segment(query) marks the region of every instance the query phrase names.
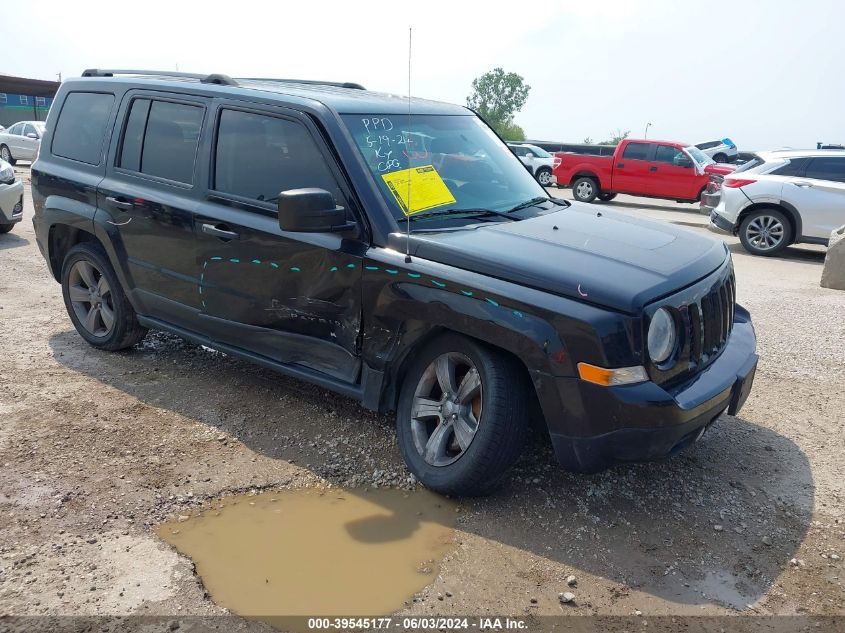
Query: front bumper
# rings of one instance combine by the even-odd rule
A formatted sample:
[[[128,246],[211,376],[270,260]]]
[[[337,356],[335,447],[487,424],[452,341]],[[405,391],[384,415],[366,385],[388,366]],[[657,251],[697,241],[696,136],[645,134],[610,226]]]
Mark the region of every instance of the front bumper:
[[[19,222],[23,217],[23,196],[24,186],[22,180],[17,180],[10,185],[0,184],[0,223],[5,224],[13,224]]]
[[[755,332],[749,314],[737,305],[735,323],[728,342],[719,357],[701,371],[679,384],[667,389],[653,382],[613,387],[603,387],[572,378],[555,378],[566,421],[550,427],[551,439],[558,461],[566,468],[580,472],[595,472],[619,462],[657,459],[671,455],[698,438],[726,409],[732,415],[740,409],[751,388],[757,363]]]

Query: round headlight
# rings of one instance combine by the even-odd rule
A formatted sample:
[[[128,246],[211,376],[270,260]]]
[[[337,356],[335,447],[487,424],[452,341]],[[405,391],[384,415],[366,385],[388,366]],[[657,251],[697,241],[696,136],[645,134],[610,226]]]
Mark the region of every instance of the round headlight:
[[[658,364],[663,363],[669,359],[675,348],[677,337],[675,322],[668,310],[664,308],[659,308],[652,317],[648,331],[647,342],[648,351],[652,361]]]

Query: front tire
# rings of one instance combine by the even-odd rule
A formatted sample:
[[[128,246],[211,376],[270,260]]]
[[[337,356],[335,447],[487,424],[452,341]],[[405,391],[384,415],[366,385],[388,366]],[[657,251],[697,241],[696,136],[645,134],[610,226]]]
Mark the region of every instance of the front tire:
[[[597,183],[593,178],[587,177],[578,177],[572,184],[573,198],[579,202],[590,203],[596,198],[599,193],[599,188]]]
[[[62,267],[61,283],[65,305],[72,322],[78,332],[90,345],[100,350],[114,351],[130,347],[142,340],[147,333],[147,329],[139,325],[136,314],[128,300],[101,246],[90,241],[75,245],[67,254]]]
[[[717,153],[717,154],[713,156],[713,160],[718,163],[727,163],[728,161],[727,155],[723,153]]]
[[[535,177],[538,182],[541,186],[546,187],[551,186],[552,178],[552,173],[551,169],[547,168],[541,168],[536,171]]]
[[[12,156],[10,150],[5,144],[0,147],[0,159],[1,159],[13,166],[17,163],[16,159]]]
[[[742,220],[739,231],[740,240],[744,248],[751,254],[763,256],[773,256],[780,252],[792,242],[792,228],[785,214],[775,209],[760,209],[751,213]]]
[[[507,471],[519,457],[527,432],[527,408],[526,385],[516,363],[502,353],[465,337],[449,334],[434,340],[418,355],[404,378],[397,414],[397,435],[402,455],[411,472],[427,487],[444,495],[471,496],[487,494],[500,485]]]

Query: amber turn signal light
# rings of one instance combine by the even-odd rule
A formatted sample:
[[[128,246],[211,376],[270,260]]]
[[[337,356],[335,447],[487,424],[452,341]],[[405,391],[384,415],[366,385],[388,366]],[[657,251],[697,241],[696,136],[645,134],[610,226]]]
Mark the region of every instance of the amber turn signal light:
[[[582,362],[577,365],[580,378],[585,381],[604,386],[631,384],[648,381],[648,377],[644,367],[638,366],[622,368],[608,369]]]

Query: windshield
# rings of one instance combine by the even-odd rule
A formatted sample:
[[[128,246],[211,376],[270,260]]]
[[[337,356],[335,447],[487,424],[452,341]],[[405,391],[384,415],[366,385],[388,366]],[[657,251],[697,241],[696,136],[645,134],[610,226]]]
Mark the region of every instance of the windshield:
[[[526,145],[535,156],[541,158],[550,158],[551,154],[539,147],[532,145]]]
[[[454,210],[475,211],[481,209],[506,212],[527,201],[548,195],[516,157],[483,122],[474,116],[450,115],[413,115],[409,127],[407,115],[358,115],[342,116],[366,162],[374,179],[397,220],[404,220],[405,216],[420,213],[432,214],[451,212],[450,219],[455,217]]]
[[[714,160],[705,154],[699,149],[693,146],[685,148],[691,157],[702,167],[711,164],[715,162]]]

